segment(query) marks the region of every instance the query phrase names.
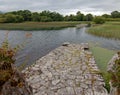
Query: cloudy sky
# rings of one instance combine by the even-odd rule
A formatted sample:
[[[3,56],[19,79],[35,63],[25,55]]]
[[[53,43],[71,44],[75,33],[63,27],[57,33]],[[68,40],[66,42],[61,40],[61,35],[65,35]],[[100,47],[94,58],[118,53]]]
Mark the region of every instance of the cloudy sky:
[[[116,10],[120,11],[120,0],[0,0],[0,11],[4,11],[5,12],[10,11],[23,9],[27,9],[32,11],[36,11],[41,12],[39,11],[46,10],[55,11],[65,15],[68,14],[74,14],[78,11],[80,11],[86,14],[87,13],[91,13],[95,15],[99,15],[105,13],[110,13],[112,11]]]

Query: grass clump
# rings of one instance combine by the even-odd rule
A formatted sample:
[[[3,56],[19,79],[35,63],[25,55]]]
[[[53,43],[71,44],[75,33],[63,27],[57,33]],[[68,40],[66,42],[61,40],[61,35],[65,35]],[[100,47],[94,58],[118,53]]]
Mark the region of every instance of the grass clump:
[[[107,23],[100,25],[94,26],[89,28],[87,32],[96,36],[104,37],[109,38],[120,39],[120,22],[107,22]]]

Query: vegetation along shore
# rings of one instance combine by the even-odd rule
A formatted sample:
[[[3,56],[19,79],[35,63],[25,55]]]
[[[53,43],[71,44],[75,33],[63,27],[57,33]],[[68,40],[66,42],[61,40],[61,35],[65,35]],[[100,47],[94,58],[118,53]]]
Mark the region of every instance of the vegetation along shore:
[[[96,36],[104,37],[109,38],[120,39],[120,22],[106,22],[105,24],[94,26],[90,28],[87,32]]]
[[[0,23],[0,29],[3,30],[30,30],[28,31],[33,30],[54,30],[70,27],[74,27],[78,24],[84,23],[82,22],[24,22],[22,23],[3,23],[5,24],[1,23],[3,24]]]

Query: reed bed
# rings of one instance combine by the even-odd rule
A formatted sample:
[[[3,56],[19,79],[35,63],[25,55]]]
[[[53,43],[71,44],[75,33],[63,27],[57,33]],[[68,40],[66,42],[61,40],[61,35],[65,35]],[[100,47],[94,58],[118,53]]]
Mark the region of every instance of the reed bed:
[[[103,37],[109,38],[120,39],[120,22],[108,22],[102,25],[100,25],[94,26],[89,29],[88,30],[87,32],[93,35]]]

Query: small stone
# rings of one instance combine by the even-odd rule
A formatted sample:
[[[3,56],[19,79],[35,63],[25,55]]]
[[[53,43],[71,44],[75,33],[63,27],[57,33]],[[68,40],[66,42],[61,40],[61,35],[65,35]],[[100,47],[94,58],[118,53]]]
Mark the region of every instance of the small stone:
[[[68,79],[74,79],[77,78],[73,75],[66,75]]]
[[[54,95],[54,92],[48,89],[46,90],[47,94],[48,95]]]
[[[71,43],[68,42],[65,42],[61,45],[63,46],[67,46]]]
[[[88,88],[88,87],[85,83],[81,83],[80,86],[82,88]]]
[[[56,95],[69,95],[67,92],[66,88],[63,88],[58,90]]]
[[[46,74],[50,80],[52,78],[52,74],[53,73],[50,72],[46,73]]]
[[[71,87],[66,87],[68,95],[75,95],[74,89]]]
[[[53,80],[52,83],[54,85],[58,84],[60,81],[61,80]]]
[[[73,86],[75,86],[75,82],[72,80],[67,80],[67,84],[72,87]]]
[[[76,89],[75,87],[75,91],[76,95],[78,95],[82,92],[82,88],[81,87],[77,87]]]
[[[35,71],[39,70],[39,68],[33,67],[32,66],[32,70]]]

